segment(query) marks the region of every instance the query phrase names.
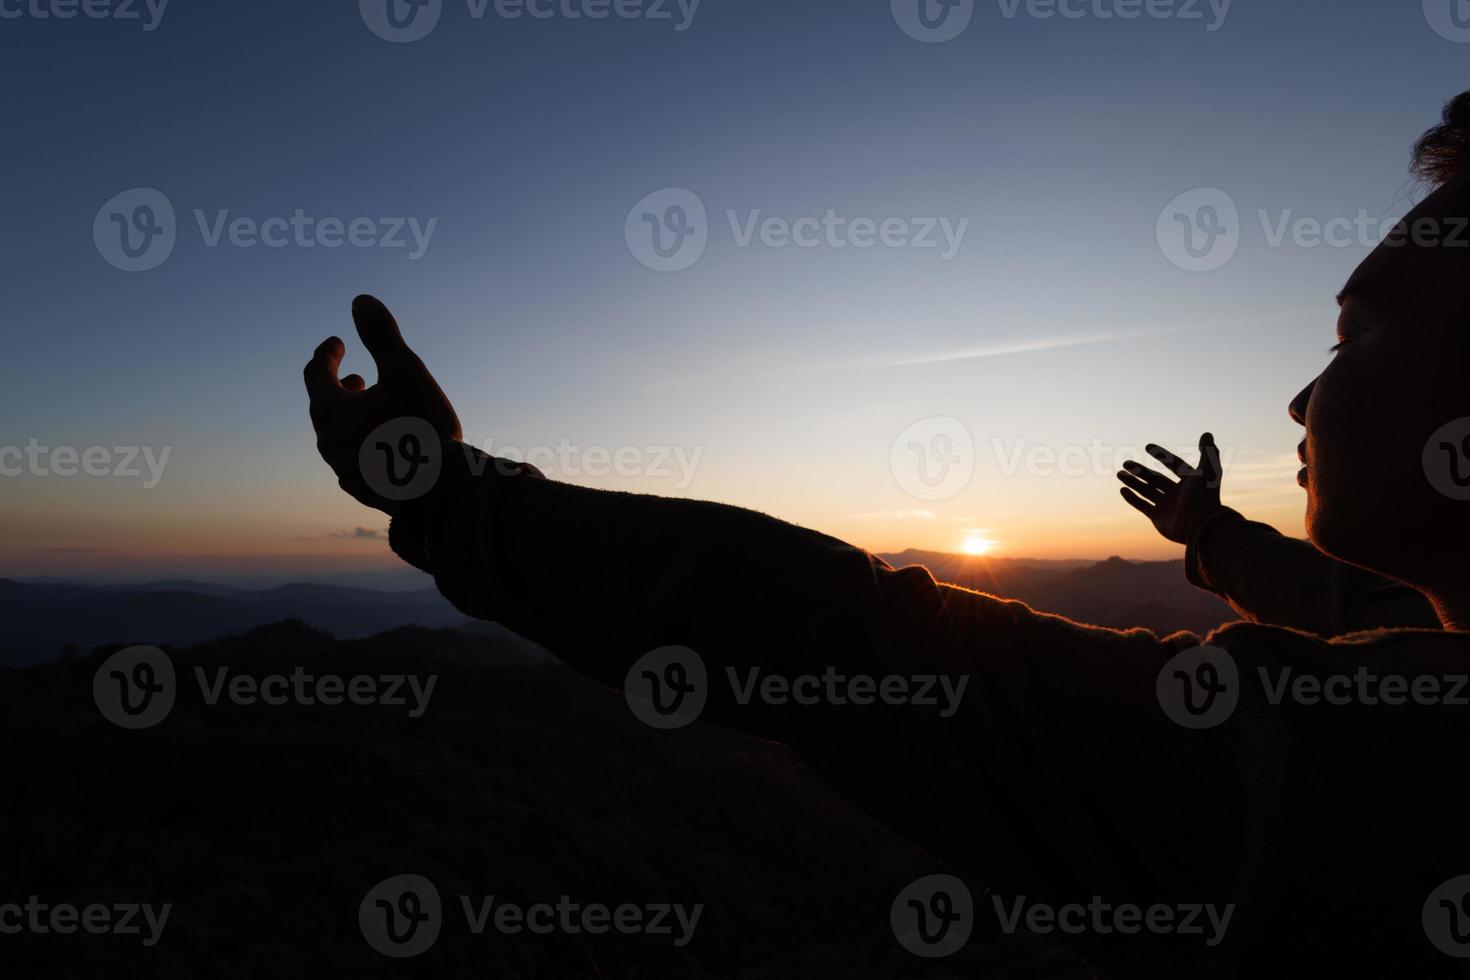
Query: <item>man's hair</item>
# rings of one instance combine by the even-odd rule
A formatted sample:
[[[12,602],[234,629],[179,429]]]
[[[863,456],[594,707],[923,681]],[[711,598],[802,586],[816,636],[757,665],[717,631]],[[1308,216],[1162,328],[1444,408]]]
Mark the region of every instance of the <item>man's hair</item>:
[[[1414,176],[1437,187],[1470,173],[1470,92],[1464,92],[1447,102],[1443,110],[1441,123],[1427,131],[1415,145],[1411,171]]]

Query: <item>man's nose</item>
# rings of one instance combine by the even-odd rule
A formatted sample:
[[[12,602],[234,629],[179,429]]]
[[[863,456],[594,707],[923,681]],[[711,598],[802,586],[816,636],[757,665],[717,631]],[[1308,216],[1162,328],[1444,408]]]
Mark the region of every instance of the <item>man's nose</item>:
[[[1290,417],[1299,424],[1304,426],[1309,402],[1316,383],[1316,378],[1293,398],[1288,409]]]

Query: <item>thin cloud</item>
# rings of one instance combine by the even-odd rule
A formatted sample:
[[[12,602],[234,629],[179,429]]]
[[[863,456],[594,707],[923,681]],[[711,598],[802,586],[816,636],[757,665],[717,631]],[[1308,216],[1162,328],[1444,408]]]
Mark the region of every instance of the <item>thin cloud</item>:
[[[1170,336],[1298,322],[1316,317],[1314,312],[1297,310],[1259,317],[1226,319],[1201,323],[1150,327],[1105,329],[1073,334],[1051,334],[1025,339],[1008,339],[951,350],[881,355],[860,361],[831,365],[835,368],[886,369],[952,363],[1016,354],[1039,352]]]
[[[1108,331],[1085,334],[1040,337],[1026,340],[1010,340],[946,351],[904,355],[891,355],[860,362],[851,366],[874,368],[896,368],[958,362],[1002,356],[1112,343],[1128,340],[1168,336],[1197,331],[1196,327],[1162,328]]]
[[[360,540],[383,540],[384,532],[359,526],[349,531],[333,531],[330,536],[334,538]]]

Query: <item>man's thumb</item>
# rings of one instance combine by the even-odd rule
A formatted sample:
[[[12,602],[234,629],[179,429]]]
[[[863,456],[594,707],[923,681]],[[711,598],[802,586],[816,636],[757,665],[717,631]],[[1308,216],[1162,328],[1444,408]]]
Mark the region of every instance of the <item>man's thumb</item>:
[[[1222,477],[1222,470],[1219,451],[1211,433],[1206,432],[1201,437],[1199,446],[1201,455],[1201,468],[1211,488],[1219,488]]]
[[[377,365],[380,374],[385,370],[413,356],[402,336],[398,325],[393,315],[381,301],[370,295],[364,294],[356,297],[352,305],[352,315],[360,338]]]

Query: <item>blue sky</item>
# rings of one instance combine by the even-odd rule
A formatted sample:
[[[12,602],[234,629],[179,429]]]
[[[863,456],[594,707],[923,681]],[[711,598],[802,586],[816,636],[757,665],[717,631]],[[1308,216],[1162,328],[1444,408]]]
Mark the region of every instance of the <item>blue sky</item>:
[[[313,451],[299,369],[315,344],[334,331],[349,341],[348,369],[372,374],[352,334],[347,304],[361,290],[382,296],[459,407],[468,439],[492,447],[570,447],[574,483],[740,502],[876,549],[953,548],[980,530],[1006,555],[1160,557],[1177,553],[1116,497],[1110,467],[1060,474],[1032,450],[1111,460],[1148,441],[1184,447],[1209,428],[1227,452],[1226,501],[1299,534],[1302,508],[1286,401],[1326,363],[1335,314],[1332,296],[1372,241],[1312,244],[1311,230],[1271,243],[1282,221],[1395,217],[1409,206],[1408,149],[1468,77],[1449,3],[1294,2],[1156,3],[1167,16],[1113,17],[1129,0],[1063,4],[1075,18],[1007,0],[976,3],[968,28],[944,44],[910,38],[888,1],[708,0],[656,17],[569,18],[597,0],[559,0],[548,18],[509,18],[465,0],[445,0],[433,31],[407,44],[378,37],[358,4],[168,2],[159,16],[57,19],[51,0],[0,0],[0,74],[7,86],[0,251],[8,356],[0,360],[0,445],[170,449],[162,477],[40,475],[33,466],[0,478],[0,575],[359,567],[387,561],[379,517],[342,496]],[[692,192],[706,210],[708,247],[688,268],[662,273],[641,265],[624,227],[639,200],[672,187]],[[158,190],[175,210],[175,247],[156,268],[131,273],[109,263],[92,232],[103,205],[136,187]],[[403,218],[431,231],[420,257],[409,247],[244,247],[200,230],[245,217],[254,225],[300,213],[314,223],[368,219],[376,242]],[[1157,233],[1167,203],[1200,187],[1221,189],[1240,212],[1234,256],[1210,272],[1180,269]],[[827,216],[895,223],[896,240],[967,221],[959,248],[775,246],[781,235],[740,238],[751,223]],[[956,419],[972,440],[964,484],[940,500],[916,494],[892,448],[914,425],[928,444],[937,419]],[[626,473],[599,470],[597,451],[631,450]]]

